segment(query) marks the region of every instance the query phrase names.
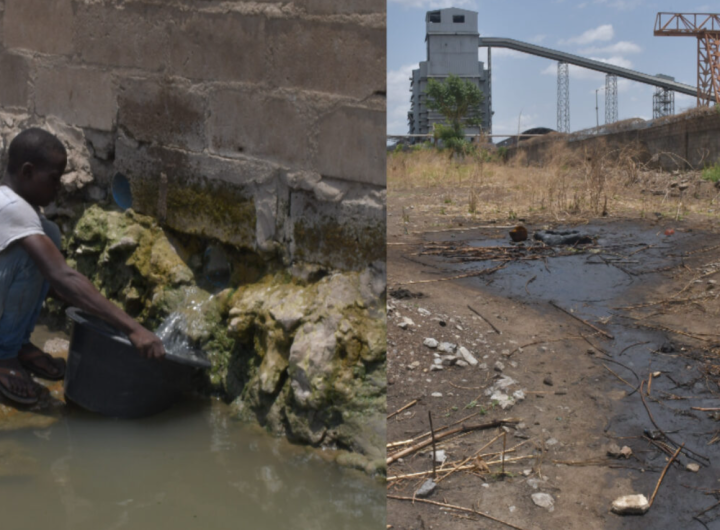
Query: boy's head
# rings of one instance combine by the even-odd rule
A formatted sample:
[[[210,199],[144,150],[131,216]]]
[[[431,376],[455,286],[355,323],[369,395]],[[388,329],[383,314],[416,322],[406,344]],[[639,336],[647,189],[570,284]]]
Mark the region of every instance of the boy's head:
[[[65,169],[67,161],[67,153],[65,148],[58,138],[46,131],[38,128],[30,128],[19,133],[11,142],[8,151],[8,161],[7,172],[11,186],[18,194],[34,206],[46,206],[53,201],[60,186],[60,179]]]

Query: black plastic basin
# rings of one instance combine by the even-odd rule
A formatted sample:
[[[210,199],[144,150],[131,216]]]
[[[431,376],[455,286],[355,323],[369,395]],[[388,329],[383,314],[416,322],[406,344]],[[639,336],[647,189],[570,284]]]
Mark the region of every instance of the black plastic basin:
[[[69,308],[66,313],[73,322],[64,388],[66,397],[75,404],[85,409],[105,415],[123,418],[137,418],[156,414],[170,407],[190,386],[193,374],[200,368],[210,368],[209,362],[200,358],[180,357],[169,354],[162,360],[150,360],[143,358],[132,345],[127,337],[103,321],[76,308]]]

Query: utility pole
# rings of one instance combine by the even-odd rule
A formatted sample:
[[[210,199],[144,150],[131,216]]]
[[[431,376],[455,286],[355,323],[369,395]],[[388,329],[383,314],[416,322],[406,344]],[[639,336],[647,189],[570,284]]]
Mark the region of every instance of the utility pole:
[[[598,95],[599,89],[596,89],[596,127],[599,127],[599,114],[598,99]]]

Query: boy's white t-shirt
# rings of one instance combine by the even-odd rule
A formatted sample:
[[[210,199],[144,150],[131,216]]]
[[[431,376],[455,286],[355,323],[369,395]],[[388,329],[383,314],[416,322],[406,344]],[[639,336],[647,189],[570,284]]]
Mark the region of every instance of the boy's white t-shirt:
[[[7,186],[0,186],[0,252],[4,251],[9,245],[16,241],[35,234],[45,234],[42,224],[39,211],[34,208],[26,201]]]

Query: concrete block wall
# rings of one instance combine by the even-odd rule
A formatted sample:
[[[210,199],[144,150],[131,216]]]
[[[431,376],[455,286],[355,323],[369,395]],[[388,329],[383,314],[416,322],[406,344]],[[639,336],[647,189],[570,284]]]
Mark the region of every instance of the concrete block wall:
[[[166,224],[171,228],[213,238],[270,255],[343,269],[359,269],[385,257],[385,0],[211,1],[207,0],[0,0],[0,123],[4,148],[15,133],[28,125],[46,126],[59,134],[71,149],[74,189],[85,189],[84,200],[105,198],[112,176],[120,171],[132,181],[135,209],[156,216],[167,206]],[[166,189],[160,184],[165,173]]]
[[[558,135],[551,135],[521,143],[519,150],[525,153],[528,164],[542,164],[552,142],[565,142],[570,149],[591,149],[601,141],[609,149],[620,149],[625,146],[638,146],[641,150],[642,161],[653,164],[662,169],[670,171],[680,169],[701,169],[709,165],[720,164],[720,114],[713,111],[697,115],[670,117],[646,127],[612,133],[580,140]]]

